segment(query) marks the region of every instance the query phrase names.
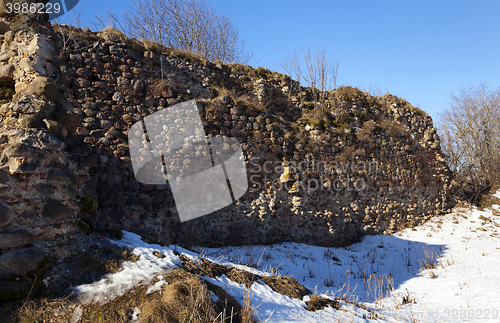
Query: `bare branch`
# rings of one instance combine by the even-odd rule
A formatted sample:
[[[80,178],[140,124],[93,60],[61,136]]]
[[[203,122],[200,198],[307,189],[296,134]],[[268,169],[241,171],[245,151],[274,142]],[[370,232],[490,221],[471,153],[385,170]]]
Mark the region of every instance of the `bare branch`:
[[[240,38],[239,32],[228,17],[224,15],[219,15],[208,4],[205,0],[136,0],[127,2],[128,7],[124,14],[123,23],[117,24],[117,21],[113,21],[123,33],[130,37],[158,42],[168,47],[199,53],[203,55],[210,61],[220,60],[224,62],[247,62],[251,56],[244,51],[244,43]]]
[[[493,185],[500,184],[500,121],[498,117],[500,113],[500,89],[490,92],[485,84],[480,84],[477,88],[471,87],[461,89],[458,94],[452,94],[449,108],[441,114],[441,121],[439,127],[441,138],[441,146],[447,157],[449,167],[455,174],[457,180],[462,183],[474,184],[478,189]]]

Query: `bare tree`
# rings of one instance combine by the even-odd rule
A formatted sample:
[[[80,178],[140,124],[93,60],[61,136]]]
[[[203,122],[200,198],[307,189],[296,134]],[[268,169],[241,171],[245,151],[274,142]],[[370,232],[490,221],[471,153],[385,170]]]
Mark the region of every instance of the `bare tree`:
[[[288,97],[290,98],[298,96],[301,101],[300,94],[300,83],[302,79],[303,74],[302,69],[297,52],[295,50],[291,57],[285,56],[281,66],[285,72],[290,77],[288,89]]]
[[[441,114],[439,129],[441,137],[441,146],[447,157],[448,165],[455,175],[457,180],[463,185],[469,187],[473,195],[477,196],[488,187],[500,184],[500,89],[490,92],[485,84],[481,84],[477,87],[462,88],[458,94],[452,94],[449,108]]]
[[[210,61],[220,60],[224,62],[239,62],[248,63],[251,57],[244,49],[244,42],[240,37],[238,29],[234,26],[230,18],[223,14],[217,14],[205,0],[136,0],[127,2],[127,8],[123,19],[119,20],[117,16],[108,11],[108,24],[112,27],[120,30],[129,37],[154,41],[169,47],[182,50],[195,52],[203,55]],[[105,25],[102,19],[98,17],[99,23]]]
[[[311,87],[313,101],[323,103],[327,96],[327,92],[337,88],[338,62],[334,61],[331,56],[327,56],[327,52],[325,48],[321,48],[317,45],[315,51],[311,51],[310,46],[305,47],[302,51],[303,57],[301,62],[296,52],[290,57],[286,57],[281,65],[285,72],[297,80],[299,84],[291,84],[290,89],[293,96],[300,89],[300,81],[304,80],[305,85]]]

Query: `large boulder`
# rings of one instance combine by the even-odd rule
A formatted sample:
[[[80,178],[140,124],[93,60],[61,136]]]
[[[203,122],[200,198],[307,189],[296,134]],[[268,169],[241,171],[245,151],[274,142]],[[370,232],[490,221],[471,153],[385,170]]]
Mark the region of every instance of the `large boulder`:
[[[10,64],[6,64],[8,65],[0,66],[0,85],[4,85],[11,86],[15,84],[13,74],[15,70],[15,69],[14,65]]]
[[[0,203],[0,227],[2,227],[8,224],[15,218],[15,214],[11,208],[7,205],[1,202]]]
[[[0,20],[0,34],[2,35],[11,30],[10,25],[10,24],[2,20]]]
[[[43,96],[50,101],[54,103],[58,103],[61,98],[61,94],[57,87],[46,77],[38,77],[28,85],[19,91],[18,95],[33,95],[38,97]]]
[[[10,249],[33,244],[33,237],[31,233],[27,230],[23,229],[14,229],[16,230],[11,230],[0,232],[0,249]]]
[[[56,200],[52,199],[48,199],[42,211],[42,215],[44,218],[48,218],[52,220],[57,220],[69,218],[72,214],[72,213],[71,209],[70,209],[62,203]]]
[[[13,276],[22,275],[28,273],[37,269],[41,261],[44,260],[47,255],[44,251],[34,246],[31,246],[26,248],[10,250],[5,252],[0,255],[0,279],[5,279]]]
[[[13,107],[13,111],[23,114],[30,115],[34,115],[38,117],[44,117],[48,116],[54,111],[55,105],[51,103],[41,100],[34,96],[30,95],[22,95],[17,102]]]

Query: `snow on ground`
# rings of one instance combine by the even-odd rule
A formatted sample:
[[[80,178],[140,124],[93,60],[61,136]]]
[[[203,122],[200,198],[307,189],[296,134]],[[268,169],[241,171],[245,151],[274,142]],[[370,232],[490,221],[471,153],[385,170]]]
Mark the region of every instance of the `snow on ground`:
[[[411,318],[419,322],[476,322],[481,321],[500,322],[500,241],[498,233],[500,217],[493,214],[491,210],[482,211],[475,209],[457,209],[453,213],[438,217],[419,227],[407,229],[395,235],[377,236],[366,236],[361,242],[345,248],[325,248],[293,243],[285,243],[270,246],[232,247],[202,250],[213,259],[225,258],[235,263],[254,263],[264,270],[294,277],[312,291],[341,297],[345,294],[351,301],[355,299],[378,314],[379,322],[411,322]],[[263,296],[262,287],[251,287],[254,293],[253,306],[263,305],[257,309],[260,319],[269,317],[268,303]],[[313,313],[308,311],[299,318],[308,322],[337,321],[339,314],[326,315],[331,311],[324,310]],[[293,322],[299,315],[291,310],[286,313],[273,313],[268,322]],[[358,308],[354,322],[367,322],[367,312]],[[435,263],[436,269],[419,269],[427,263]],[[346,322],[352,321],[345,317]]]
[[[371,318],[372,313],[376,313],[378,322],[500,322],[500,239],[498,232],[500,225],[499,206],[495,205],[492,210],[464,209],[455,209],[452,213],[435,218],[421,226],[407,229],[394,235],[376,236],[365,236],[361,242],[345,248],[327,248],[295,243],[285,243],[274,245],[198,249],[199,254],[221,264],[233,266],[262,275],[279,274],[293,277],[310,290],[326,297],[343,297],[349,301],[356,301],[361,307],[341,300],[341,311],[330,308],[310,313],[304,309],[309,296],[302,300],[294,299],[274,292],[262,282],[254,282],[250,289],[231,281],[225,276],[205,279],[224,288],[227,292],[242,303],[250,297],[259,319],[268,323],[285,322],[375,322]],[[157,274],[180,266],[180,259],[173,253],[174,249],[194,259],[199,255],[175,246],[164,247],[142,243],[140,236],[126,232],[123,239],[115,244],[132,248],[134,254],[142,256],[138,262],[126,262],[124,271],[108,276],[93,284],[78,286],[77,290],[83,299],[104,302],[124,293],[128,289],[140,283],[149,284]],[[159,258],[153,255],[155,251],[165,254],[166,258]],[[157,289],[165,282],[160,281],[150,288]],[[259,269],[249,268],[247,264],[252,264]]]
[[[163,272],[179,267],[181,263],[180,259],[174,254],[174,246],[163,247],[155,244],[148,244],[142,241],[140,236],[136,234],[125,231],[122,240],[118,241],[110,240],[118,246],[131,248],[133,254],[140,256],[139,260],[135,262],[129,261],[124,263],[124,269],[114,274],[109,274],[105,276],[100,280],[91,284],[80,285],[75,288],[75,292],[83,303],[94,302],[104,303],[124,294],[128,290],[137,285],[150,283],[157,274]],[[161,288],[162,281],[161,280],[151,287],[152,291],[156,288]],[[155,251],[162,254],[166,257],[161,258],[154,255]],[[177,248],[180,252],[193,253],[181,248]]]

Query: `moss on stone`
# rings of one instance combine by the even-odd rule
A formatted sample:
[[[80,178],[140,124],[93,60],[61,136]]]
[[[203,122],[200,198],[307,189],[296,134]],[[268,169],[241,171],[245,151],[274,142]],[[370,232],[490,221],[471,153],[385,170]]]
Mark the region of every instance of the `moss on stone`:
[[[94,214],[94,213],[98,206],[97,202],[93,199],[89,197],[83,196],[85,197],[80,198],[79,202],[80,210],[81,211],[91,215]]]
[[[115,231],[115,235],[116,239],[121,240],[123,237],[123,231],[120,229],[116,229]]]

